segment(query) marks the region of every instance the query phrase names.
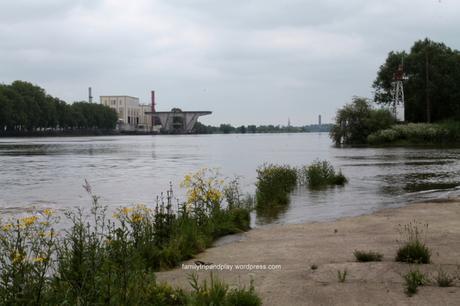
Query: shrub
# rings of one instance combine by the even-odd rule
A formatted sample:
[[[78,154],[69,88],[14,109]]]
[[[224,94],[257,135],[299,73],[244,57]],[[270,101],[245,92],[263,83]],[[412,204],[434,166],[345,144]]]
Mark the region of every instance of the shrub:
[[[421,225],[415,221],[403,226],[405,227],[400,226],[399,230],[402,240],[400,241],[401,245],[398,250],[395,260],[401,262],[413,263],[426,264],[430,263],[431,252],[428,248],[423,241],[422,235],[425,235],[428,225]]]
[[[361,251],[355,250],[353,254],[358,262],[366,262],[381,261],[383,257],[383,254],[377,252],[369,251]]]
[[[458,143],[460,140],[460,123],[453,121],[447,121],[445,122],[428,124],[426,123],[413,123],[394,125],[388,128],[377,131],[369,135],[367,139],[369,144],[376,145],[384,144],[401,143],[420,144],[424,145],[429,144]]]
[[[336,172],[333,166],[327,161],[321,161],[317,160],[310,165],[304,167],[300,169],[300,176],[303,182],[309,185],[310,187],[315,188],[328,185],[344,185],[347,181],[346,177],[342,173],[340,170]]]
[[[256,195],[256,208],[260,209],[261,208],[280,205],[286,205],[289,201],[289,193],[294,190],[297,183],[297,173],[296,169],[286,165],[282,166],[269,164],[261,166],[257,170]]]
[[[406,293],[408,296],[412,296],[413,294],[417,293],[418,289],[419,286],[423,286],[427,283],[427,279],[426,276],[417,269],[413,270],[410,270],[404,277],[405,283]]]

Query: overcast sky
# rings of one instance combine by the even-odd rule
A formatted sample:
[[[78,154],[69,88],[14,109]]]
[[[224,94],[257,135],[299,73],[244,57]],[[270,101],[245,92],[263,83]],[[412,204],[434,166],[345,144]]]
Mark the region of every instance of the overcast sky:
[[[69,102],[87,99],[87,87],[92,86],[97,102],[100,95],[129,95],[139,97],[142,102],[148,102],[150,90],[157,92],[157,110],[166,110],[177,107],[187,110],[213,110],[213,115],[201,118],[205,124],[286,124],[289,117],[293,125],[316,123],[318,114],[322,114],[324,123],[332,121],[336,110],[355,95],[372,97],[371,86],[377,70],[390,50],[408,50],[415,40],[427,37],[442,42],[455,49],[460,49],[460,1],[455,0],[285,0],[15,0],[0,0],[0,82],[9,83],[15,80],[26,80],[45,88],[48,93]]]

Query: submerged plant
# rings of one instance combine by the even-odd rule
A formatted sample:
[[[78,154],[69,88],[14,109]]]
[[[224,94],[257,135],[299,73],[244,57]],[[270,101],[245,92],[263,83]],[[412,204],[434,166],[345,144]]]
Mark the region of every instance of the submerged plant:
[[[302,182],[312,188],[316,188],[329,185],[344,185],[348,181],[341,171],[336,172],[334,168],[330,162],[326,161],[321,161],[317,160],[310,165],[302,167],[299,171]]]
[[[257,169],[256,196],[256,209],[281,205],[286,205],[289,201],[289,193],[294,190],[297,183],[297,172],[295,168],[285,165],[281,165],[265,164]]]

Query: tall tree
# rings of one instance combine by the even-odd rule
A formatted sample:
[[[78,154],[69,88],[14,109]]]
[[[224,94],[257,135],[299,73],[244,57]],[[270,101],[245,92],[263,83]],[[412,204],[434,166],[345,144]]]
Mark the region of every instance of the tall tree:
[[[406,121],[413,122],[427,122],[451,119],[460,120],[460,51],[451,49],[444,44],[425,39],[415,42],[409,53],[403,52],[390,52],[384,64],[380,67],[373,85],[375,89],[375,102],[383,104],[391,105],[391,83],[393,79],[393,75],[403,60],[407,79],[404,84],[405,90],[405,113]]]

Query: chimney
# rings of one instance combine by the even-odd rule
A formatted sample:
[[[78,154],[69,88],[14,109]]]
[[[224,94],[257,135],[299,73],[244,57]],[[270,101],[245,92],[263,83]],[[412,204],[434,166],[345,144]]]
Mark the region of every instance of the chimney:
[[[88,89],[88,102],[91,103],[92,103],[93,98],[92,93],[92,89],[90,86]]]
[[[156,112],[155,107],[156,103],[155,102],[155,91],[152,90],[151,93],[151,109],[152,113],[155,113]]]

